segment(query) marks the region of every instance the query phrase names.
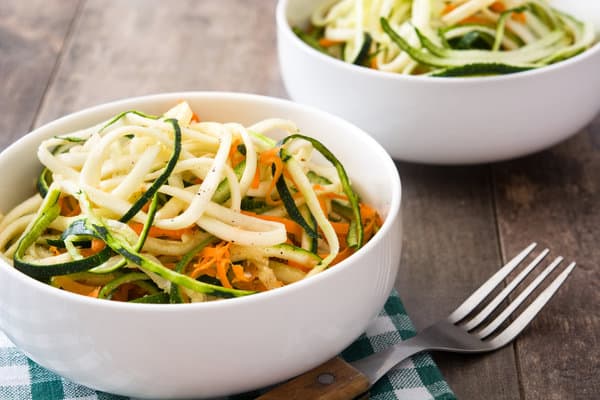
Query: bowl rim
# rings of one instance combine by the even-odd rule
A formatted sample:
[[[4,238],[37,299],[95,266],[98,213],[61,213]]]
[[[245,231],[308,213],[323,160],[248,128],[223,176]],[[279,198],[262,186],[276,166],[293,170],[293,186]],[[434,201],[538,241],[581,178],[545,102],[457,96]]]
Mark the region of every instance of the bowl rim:
[[[340,68],[350,73],[358,73],[376,79],[395,81],[420,82],[428,84],[456,85],[489,83],[502,82],[508,80],[528,79],[533,76],[550,74],[561,70],[600,54],[600,35],[598,31],[600,27],[596,27],[596,42],[588,49],[574,56],[556,63],[542,67],[510,74],[475,77],[436,77],[417,75],[409,75],[386,71],[375,70],[345,62],[334,57],[323,54],[309,46],[294,34],[287,19],[287,9],[290,2],[295,0],[278,0],[275,15],[278,31],[277,36],[284,34],[289,43],[293,43],[299,49],[309,56],[328,64],[335,68]]]
[[[211,91],[183,91],[179,92],[158,93],[125,98],[94,105],[66,115],[42,125],[24,135],[1,151],[0,156],[16,149],[30,141],[38,142],[51,131],[62,125],[84,117],[92,117],[114,108],[121,108],[132,103],[139,103],[138,107],[143,107],[145,103],[149,104],[167,100],[179,101],[190,98],[207,98],[248,101],[268,105],[277,105],[315,115],[355,132],[369,142],[372,149],[385,161],[387,174],[390,175],[391,197],[383,224],[378,233],[353,255],[337,264],[335,268],[329,268],[307,279],[275,289],[251,295],[206,302],[186,304],[151,304],[104,301],[65,291],[39,281],[17,270],[6,261],[6,257],[0,255],[0,268],[4,269],[8,275],[25,285],[41,291],[44,296],[55,296],[66,301],[118,311],[134,310],[138,312],[181,312],[218,309],[232,307],[236,307],[240,304],[250,304],[288,295],[325,279],[332,279],[335,275],[343,272],[343,268],[359,257],[363,256],[387,235],[392,228],[396,219],[400,218],[401,208],[402,187],[399,173],[391,157],[380,144],[362,129],[338,116],[326,112],[314,107],[294,102],[290,100],[276,97],[239,92]]]

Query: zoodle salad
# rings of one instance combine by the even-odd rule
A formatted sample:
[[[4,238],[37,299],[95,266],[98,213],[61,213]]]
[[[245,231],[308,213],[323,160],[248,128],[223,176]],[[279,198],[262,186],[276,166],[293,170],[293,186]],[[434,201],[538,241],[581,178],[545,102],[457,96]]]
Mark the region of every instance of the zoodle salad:
[[[269,118],[248,127],[235,123],[202,122],[185,101],[158,117],[135,111],[124,112],[99,125],[45,140],[38,148],[38,157],[44,167],[37,181],[37,193],[12,209],[0,221],[0,249],[19,271],[58,288],[87,296],[121,301],[155,303],[188,303],[242,296],[280,287],[316,274],[350,256],[376,233],[382,222],[376,210],[359,200],[341,163],[321,142],[301,134],[292,121]],[[279,142],[268,136],[276,130],[287,135]]]
[[[590,47],[596,40],[594,26],[551,7],[546,0],[335,0],[325,2],[313,12],[307,29],[293,28],[297,35],[309,45],[322,52],[351,63],[379,70],[404,74],[425,74],[433,76],[467,76],[505,74],[542,67],[571,57]]]

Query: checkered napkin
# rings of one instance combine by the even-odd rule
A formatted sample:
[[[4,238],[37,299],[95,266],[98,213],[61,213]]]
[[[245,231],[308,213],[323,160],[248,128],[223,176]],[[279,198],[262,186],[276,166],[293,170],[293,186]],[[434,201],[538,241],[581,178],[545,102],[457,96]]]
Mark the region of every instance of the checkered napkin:
[[[0,400],[13,400],[128,400],[124,397],[95,391],[62,378],[36,364],[15,348],[13,344],[0,331]],[[370,392],[370,399],[377,400],[456,400],[454,395],[435,364],[428,354],[420,354],[399,364],[375,385]],[[356,360],[413,336],[415,331],[396,292],[393,292],[375,321],[364,334],[342,353],[342,357],[349,361]],[[232,400],[252,399],[260,393],[256,392],[232,397]]]

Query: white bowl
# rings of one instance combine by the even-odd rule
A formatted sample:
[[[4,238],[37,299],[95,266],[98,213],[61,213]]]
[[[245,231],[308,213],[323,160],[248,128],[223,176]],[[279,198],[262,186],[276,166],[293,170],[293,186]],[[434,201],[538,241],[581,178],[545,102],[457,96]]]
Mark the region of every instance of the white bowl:
[[[549,147],[576,133],[594,118],[600,108],[600,44],[571,59],[536,70],[503,76],[464,78],[443,78],[410,76],[378,71],[349,64],[323,54],[308,46],[293,33],[289,26],[304,26],[312,11],[322,0],[279,0],[276,13],[279,60],[283,80],[288,93],[293,100],[314,106],[338,115],[359,126],[379,141],[394,158],[407,161],[440,164],[461,164],[497,161],[524,155]],[[555,5],[580,17],[595,18],[596,27],[600,27],[600,7],[597,2],[565,0],[555,1]]]
[[[37,129],[12,145],[0,154],[0,168],[3,172],[3,194],[0,198],[0,210],[5,212],[34,191],[34,178],[41,168],[35,156],[37,146],[43,139],[100,122],[122,111],[133,109],[160,114],[184,98],[206,120],[249,124],[268,117],[281,117],[295,121],[304,133],[322,140],[344,164],[351,179],[364,199],[374,205],[385,218],[382,229],[362,249],[345,261],[314,277],[276,290],[246,297],[207,303],[176,305],[131,304],[93,299],[59,290],[22,274],[4,262],[0,262],[0,327],[15,344],[37,363],[76,382],[96,389],[128,396],[148,398],[202,398],[232,394],[263,387],[289,378],[323,362],[340,352],[362,333],[383,306],[393,286],[399,265],[401,241],[400,203],[401,193],[399,177],[394,163],[381,146],[360,129],[338,118],[314,109],[283,100],[252,95],[225,93],[175,93],[129,99],[98,106],[67,116]]]

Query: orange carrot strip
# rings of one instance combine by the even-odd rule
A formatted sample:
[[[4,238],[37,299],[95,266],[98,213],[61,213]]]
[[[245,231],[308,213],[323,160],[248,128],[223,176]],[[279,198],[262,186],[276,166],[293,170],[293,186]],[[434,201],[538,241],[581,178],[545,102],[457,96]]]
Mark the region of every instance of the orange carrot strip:
[[[195,228],[192,226],[186,228],[171,230],[161,228],[152,226],[149,230],[148,236],[153,237],[166,237],[174,239],[180,239],[185,234],[191,234]],[[140,235],[143,228],[143,224],[135,222],[129,222],[129,226],[139,235]]]
[[[226,267],[231,264],[229,249],[229,243],[222,242],[213,247],[207,247],[202,250],[201,254],[201,260],[194,265],[192,270],[189,274],[190,277],[195,278],[203,274],[214,276],[213,275],[210,270],[216,268],[214,275],[218,278],[225,287],[229,282],[226,275],[227,269]]]
[[[106,245],[105,242],[99,239],[92,239],[91,242],[91,247],[88,249],[80,249],[80,254],[85,257],[88,257],[92,255],[96,254],[102,250],[103,250]]]
[[[329,39],[327,38],[322,38],[317,42],[323,47],[329,47],[344,43],[343,42],[343,41]]]
[[[64,276],[57,276],[53,278],[53,279],[56,284],[63,289],[70,292],[75,293],[86,296],[93,297],[97,297],[100,290],[100,286],[90,286],[82,284],[68,277]]]
[[[347,235],[349,231],[349,223],[340,222],[336,222],[330,221],[330,223],[334,229],[335,232],[339,235]]]
[[[506,11],[506,7],[504,3],[501,1],[496,1],[489,6],[490,10],[495,12],[497,13],[501,13],[505,11]]]
[[[273,178],[270,183],[267,189],[265,196],[266,203],[269,205],[275,205],[280,203],[282,201],[274,201],[271,197],[271,193],[275,187],[277,181],[283,172],[283,163],[278,154],[279,148],[277,147],[266,151],[260,154],[259,158],[259,162],[269,166],[275,164],[275,170],[273,174]]]
[[[372,57],[370,61],[369,65],[371,69],[378,69],[378,64],[377,59],[376,57]]]
[[[206,247],[202,250],[201,255],[203,257],[211,257],[218,258],[229,252],[229,243],[227,242],[222,241],[214,246],[210,246]]]
[[[522,12],[516,13],[518,12],[513,12],[511,16],[512,19],[523,24],[527,23],[526,22],[526,14]]]
[[[195,279],[204,274],[212,275],[216,275],[216,272],[215,274],[211,274],[207,273],[210,268],[214,266],[214,259],[209,259],[203,263],[199,263],[195,264],[193,270],[188,274],[191,278]]]
[[[455,9],[456,9],[457,6],[453,4],[447,4],[443,9],[441,12],[441,15],[445,15],[449,13]]]
[[[313,268],[291,260],[287,260],[287,265],[291,267],[295,268],[307,273],[308,272]]]
[[[251,187],[254,189],[258,189],[260,184],[260,169],[258,165],[257,166],[251,185]]]
[[[328,213],[328,209],[326,200],[322,197],[318,197],[319,204],[324,214],[327,215]]]
[[[334,265],[342,261],[352,255],[354,251],[354,249],[350,247],[347,247],[340,252],[339,252],[333,260],[330,265]]]
[[[346,195],[333,193],[325,193],[321,195],[323,196],[332,199],[348,200],[348,198]]]
[[[130,291],[135,287],[132,283],[126,283],[121,285],[120,285],[111,296],[111,300],[124,302],[129,300],[130,295]]]
[[[49,246],[49,250],[53,253],[55,254],[53,255],[60,255],[61,253],[61,251],[55,246]]]
[[[377,215],[378,215],[377,211],[373,208],[363,203],[359,204],[361,215],[363,221],[367,219],[372,218]]]
[[[488,19],[483,17],[474,16],[470,16],[460,21],[459,24],[471,24],[490,25],[491,23],[492,22]]]
[[[244,214],[258,218],[264,220],[278,222],[282,223],[284,225],[287,232],[293,235],[297,238],[300,238],[302,234],[302,227],[297,223],[289,218],[258,214],[247,211],[240,211]]]
[[[224,287],[228,288],[232,288],[232,286],[227,276],[227,270],[230,264],[230,260],[225,259],[221,259],[217,264],[217,277],[223,286]]]
[[[81,212],[79,205],[75,200],[75,199],[70,196],[60,196],[58,201],[60,209],[60,214],[64,216],[75,216],[80,214]]]
[[[236,137],[232,140],[229,153],[229,158],[231,158],[234,153],[237,152],[237,147],[240,143],[241,142],[240,138]]]
[[[81,214],[81,209],[78,202],[72,197],[68,197],[68,200],[69,206],[71,210],[70,212],[65,215],[67,216],[75,216]]]
[[[198,115],[194,112],[192,112],[192,116],[191,121],[194,122],[200,122],[200,119]]]
[[[244,269],[241,265],[233,264],[231,268],[232,268],[236,280],[242,282],[249,282],[252,280],[252,276],[246,276]]]

